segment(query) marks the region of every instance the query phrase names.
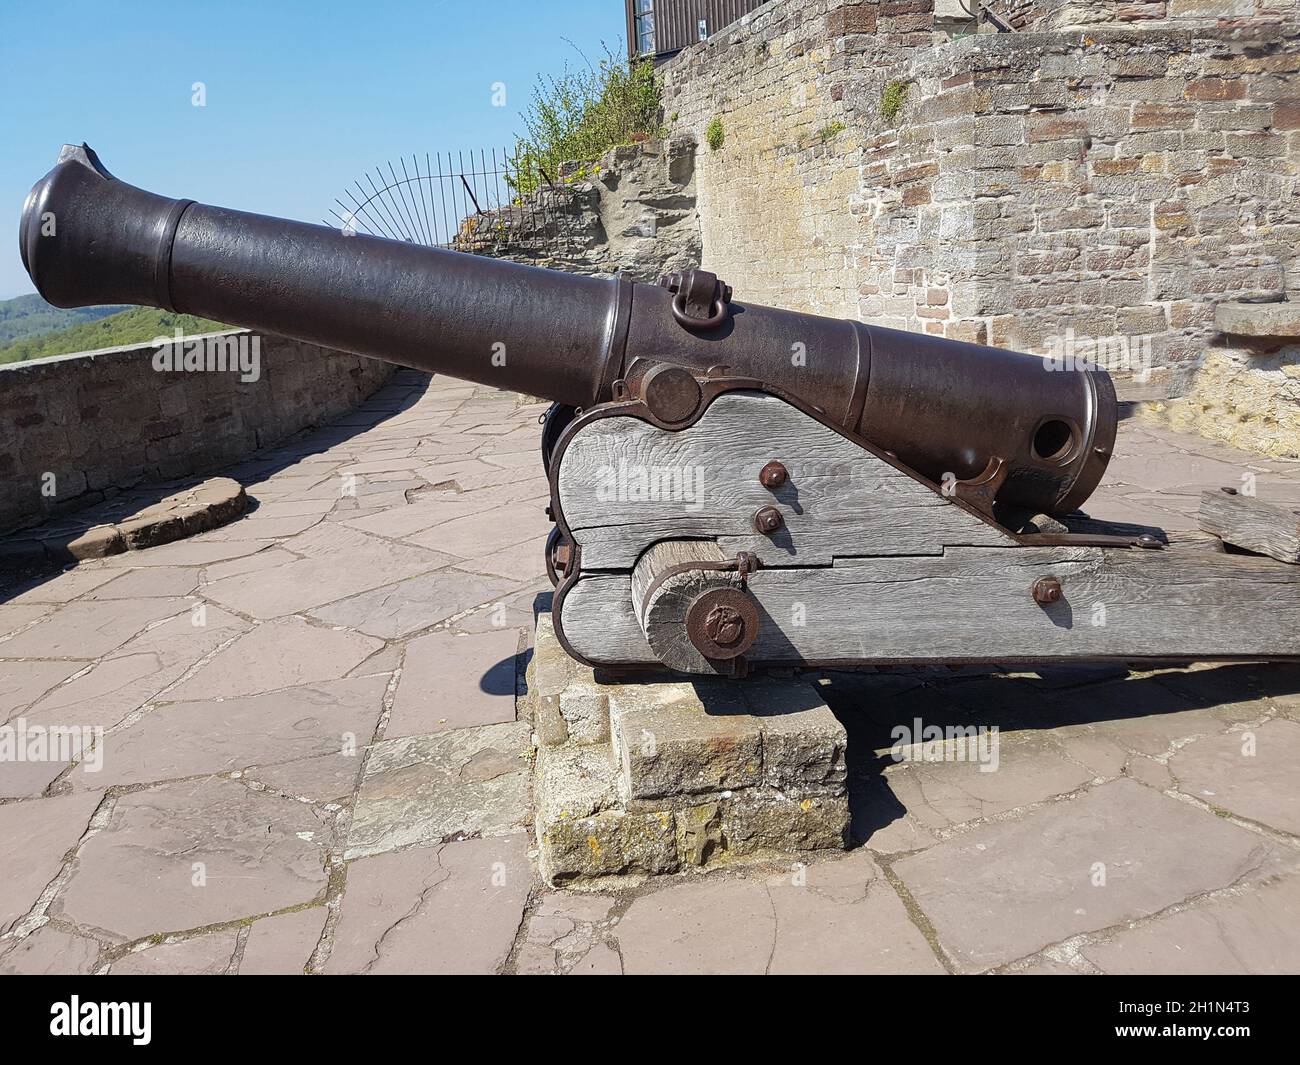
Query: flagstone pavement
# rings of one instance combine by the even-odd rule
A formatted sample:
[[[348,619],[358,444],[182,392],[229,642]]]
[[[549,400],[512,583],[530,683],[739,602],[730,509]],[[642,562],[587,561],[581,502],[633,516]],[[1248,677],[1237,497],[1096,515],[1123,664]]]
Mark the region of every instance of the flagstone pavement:
[[[188,540],[99,560],[6,588],[0,596],[0,721],[106,729],[99,746],[70,761],[0,761],[0,972],[123,973],[1146,972],[1300,971],[1300,668],[1238,665],[1133,673],[1113,668],[889,671],[822,676],[824,694],[849,729],[854,849],[809,861],[669,877],[624,890],[583,894],[545,889],[529,857],[530,726],[516,712],[536,596],[549,591],[542,563],[546,494],[538,453],[540,407],[491,390],[405,372],[350,416],[232,469],[257,506],[237,522]],[[1094,515],[1190,529],[1200,489],[1256,478],[1259,496],[1300,503],[1300,466],[1126,422]],[[888,754],[894,724],[997,724],[1002,734],[996,773],[969,762],[895,762]]]

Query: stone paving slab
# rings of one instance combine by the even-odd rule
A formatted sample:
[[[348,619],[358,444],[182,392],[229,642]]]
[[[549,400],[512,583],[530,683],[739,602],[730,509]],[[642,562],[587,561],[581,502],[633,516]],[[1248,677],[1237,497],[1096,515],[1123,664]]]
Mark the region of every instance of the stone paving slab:
[[[373,748],[356,797],[346,857],[362,857],[414,844],[436,843],[456,836],[509,834],[523,829],[530,809],[531,734],[526,722],[512,721],[447,731],[433,735],[386,740]]]
[[[537,873],[528,785],[534,746],[557,723],[588,752],[601,750],[603,703],[586,701],[511,700],[509,658],[520,690],[540,582],[546,487],[537,456],[539,406],[473,385],[401,371],[362,411],[224,471],[241,483],[252,505],[243,519],[185,540],[0,585],[0,719],[12,725],[105,727],[101,779],[71,761],[0,761],[0,972],[479,972],[593,974],[628,972],[1298,972],[1300,667],[1223,665],[1131,675],[1117,666],[829,673],[815,681],[848,736],[847,771],[854,851],[672,875],[591,893],[546,889]],[[1125,421],[1107,479],[1087,507],[1097,517],[1192,528],[1200,489],[1255,475],[1262,498],[1300,499],[1300,466]],[[891,730],[923,722],[1000,728],[997,770],[962,761],[895,761]],[[1093,887],[1094,863],[1106,863],[1106,887]],[[597,792],[613,779],[590,771]]]
[[[937,931],[939,942],[961,970],[979,971],[1006,964],[1079,934],[1146,917],[1198,895],[1295,866],[1300,855],[1199,809],[1159,794],[1130,780],[1108,783],[1073,799],[1041,806],[1019,820],[989,823],[894,863],[893,870]]]

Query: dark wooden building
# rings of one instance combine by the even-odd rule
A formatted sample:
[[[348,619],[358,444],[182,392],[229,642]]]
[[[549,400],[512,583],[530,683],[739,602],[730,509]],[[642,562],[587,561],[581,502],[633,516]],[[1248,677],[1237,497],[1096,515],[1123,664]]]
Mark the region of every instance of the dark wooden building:
[[[625,0],[629,59],[650,58],[657,64],[671,57],[682,49],[707,38],[719,30],[760,6],[765,0]]]

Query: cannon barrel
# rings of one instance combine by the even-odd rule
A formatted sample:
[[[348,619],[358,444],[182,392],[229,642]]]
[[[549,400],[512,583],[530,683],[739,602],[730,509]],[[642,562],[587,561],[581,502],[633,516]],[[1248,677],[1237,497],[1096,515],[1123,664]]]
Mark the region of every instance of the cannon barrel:
[[[43,298],[61,308],[114,303],[142,304],[192,314],[582,407],[610,399],[613,385],[638,358],[704,370],[718,366],[784,390],[933,480],[977,478],[995,456],[1003,459],[1008,473],[996,497],[1005,504],[1060,514],[1079,507],[1100,481],[1113,447],[1117,416],[1114,389],[1103,370],[1059,371],[1047,360],[1005,350],[731,300],[719,285],[713,321],[682,313],[687,293],[621,279],[594,278],[162,197],[114,179],[88,146],[65,146],[54,169],[36,184],[26,201],[19,234],[23,262]]]

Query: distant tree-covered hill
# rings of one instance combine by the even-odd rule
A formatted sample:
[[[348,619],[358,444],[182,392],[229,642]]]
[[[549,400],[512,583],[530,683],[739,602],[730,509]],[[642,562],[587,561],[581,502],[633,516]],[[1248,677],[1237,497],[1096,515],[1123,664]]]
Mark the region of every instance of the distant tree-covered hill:
[[[136,307],[42,336],[31,336],[0,344],[0,364],[131,344],[144,344],[160,336],[173,336],[177,328],[190,335],[227,329],[231,327],[201,318],[150,308]]]
[[[98,320],[126,309],[123,305],[67,309],[57,308],[49,304],[39,295],[31,294],[0,302],[0,345],[26,337],[37,336],[67,329],[80,324]]]

